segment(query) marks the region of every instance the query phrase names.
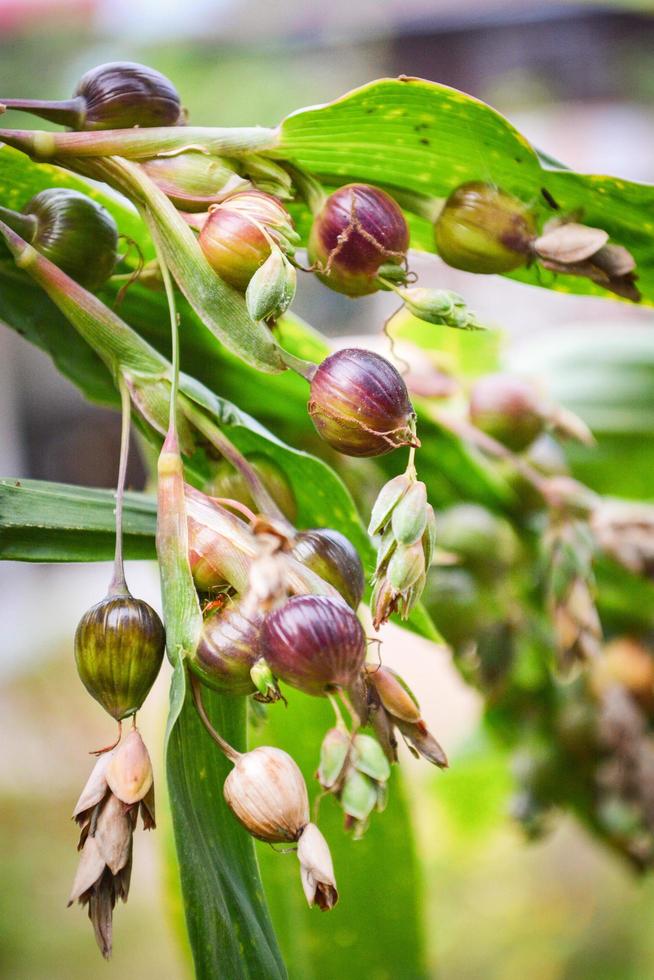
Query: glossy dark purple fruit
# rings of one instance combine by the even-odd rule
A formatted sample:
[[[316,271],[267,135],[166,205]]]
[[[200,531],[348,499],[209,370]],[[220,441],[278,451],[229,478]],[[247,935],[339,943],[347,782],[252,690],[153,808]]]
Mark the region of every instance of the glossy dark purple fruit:
[[[415,416],[404,381],[394,366],[380,355],[366,350],[344,349],[329,356],[320,364],[313,375],[308,409],[315,427],[322,438],[336,450],[350,456],[365,457],[384,455],[399,446],[416,444],[413,425]]]
[[[250,610],[245,615],[240,600],[229,600],[227,605],[209,617],[205,622],[195,655],[188,661],[190,667],[206,685],[222,693],[237,695],[246,695],[255,692],[255,687],[249,672],[260,655],[260,638],[263,615],[254,615]]]
[[[397,266],[399,272],[404,262],[409,243],[409,230],[401,209],[395,201],[382,190],[366,184],[347,184],[329,196],[314,220],[308,246],[309,259],[318,266],[316,274],[327,285],[336,291],[355,297],[372,293],[381,287],[376,279],[381,266]]]
[[[348,688],[357,678],[366,657],[366,643],[363,629],[355,614],[343,600],[326,596],[305,595],[293,597],[265,617],[262,632],[262,648],[263,654],[273,673],[282,680],[308,694],[320,696],[339,688]]]
[[[363,566],[357,551],[348,539],[338,531],[331,529],[313,529],[300,532],[296,537],[292,553],[296,558],[326,581],[335,587],[351,608],[356,610],[362,598],[365,586]]]
[[[158,71],[140,64],[129,62],[111,62],[93,68],[83,76],[70,100],[55,101],[0,99],[7,108],[19,109],[79,131],[118,129],[138,127],[174,126],[178,124],[182,116],[180,97],[171,82]]]

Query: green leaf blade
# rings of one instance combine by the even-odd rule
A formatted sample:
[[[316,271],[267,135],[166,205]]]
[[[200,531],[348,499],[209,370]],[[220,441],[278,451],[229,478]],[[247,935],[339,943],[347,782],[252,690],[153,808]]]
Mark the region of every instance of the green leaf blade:
[[[216,980],[219,976],[235,980],[282,980],[287,974],[280,955],[265,904],[252,839],[237,822],[224,801],[222,787],[231,766],[206,733],[190,701],[186,698],[168,740],[166,767],[186,919],[198,980]],[[236,749],[245,750],[245,699],[222,697],[205,689],[203,700],[212,723]]]

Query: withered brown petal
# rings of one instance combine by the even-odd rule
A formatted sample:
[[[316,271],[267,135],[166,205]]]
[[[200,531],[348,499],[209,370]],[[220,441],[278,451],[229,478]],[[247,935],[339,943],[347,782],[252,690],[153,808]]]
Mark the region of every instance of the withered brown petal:
[[[607,232],[603,230],[571,222],[560,226],[540,236],[534,243],[534,249],[539,256],[562,263],[577,263],[588,259],[601,249],[607,243],[609,236]]]
[[[88,837],[81,852],[79,861],[68,902],[69,907],[99,880],[105,868],[105,860],[94,837]]]
[[[99,816],[95,833],[95,837],[99,850],[111,872],[115,875],[124,867],[129,857],[132,832],[132,823],[128,816],[125,805],[114,795],[110,794]]]
[[[73,817],[79,821],[80,816],[100,802],[104,798],[108,787],[106,773],[114,751],[105,753],[98,758],[82,791],[73,812]]]
[[[440,768],[448,768],[449,764],[445,752],[437,741],[422,723],[412,724],[395,719],[396,725],[415,750],[428,761]]]

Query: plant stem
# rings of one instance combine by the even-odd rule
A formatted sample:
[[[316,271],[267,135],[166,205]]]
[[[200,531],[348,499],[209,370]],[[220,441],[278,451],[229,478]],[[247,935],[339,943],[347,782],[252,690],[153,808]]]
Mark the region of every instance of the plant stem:
[[[483,452],[492,457],[509,461],[515,469],[543,498],[547,502],[548,495],[547,491],[548,479],[544,477],[531,465],[512,452],[501,443],[466,421],[452,418],[444,414],[439,413],[436,417],[438,423],[464,441],[470,443]]]
[[[32,242],[38,226],[38,219],[33,215],[24,214],[8,208],[0,207],[0,219],[6,223],[10,228],[28,242]]]
[[[117,483],[115,517],[116,537],[113,575],[109,587],[109,595],[128,595],[129,591],[125,580],[123,554],[123,510],[124,494],[129,450],[131,415],[131,403],[129,391],[122,375],[119,375],[118,383],[121,399],[122,423],[118,479]]]
[[[257,515],[253,513],[251,509],[244,504],[237,500],[231,498],[215,497],[210,498],[220,505],[227,508],[235,510],[244,516],[251,523],[255,523],[257,520]]]
[[[325,190],[315,177],[302,169],[294,165],[286,164],[285,168],[288,172],[297,188],[314,216],[321,210],[327,197]]]
[[[169,414],[169,431],[177,436],[177,404],[179,385],[179,358],[180,354],[179,343],[179,322],[176,307],[173,283],[166,264],[158,248],[157,249],[157,256],[164,284],[170,314],[171,338],[172,379]]]
[[[41,100],[22,100],[18,99],[0,100],[5,108],[27,112],[49,121],[74,128],[78,127],[85,115],[86,105],[84,97],[78,97],[68,100],[53,101]]]
[[[224,754],[231,762],[236,763],[242,754],[232,747],[216,730],[213,726],[206,713],[202,699],[201,684],[197,677],[189,670],[188,674],[194,705],[202,723],[208,733]]]
[[[210,154],[237,156],[274,149],[279,138],[277,130],[263,127],[223,128],[170,126],[82,132],[50,132],[34,130],[0,130],[0,140],[38,159],[50,160],[56,157],[65,159],[89,157],[102,158],[117,156],[133,160],[146,159],[173,151],[196,150]],[[9,106],[8,101],[1,104]]]
[[[280,349],[281,360],[291,369],[311,383],[318,367],[314,362],[308,361],[297,357],[284,349]]]
[[[344,720],[337,701],[333,694],[327,691],[327,697],[335,714],[337,722],[337,727],[347,730]]]
[[[261,512],[280,521],[286,527],[291,528],[290,524],[265,486],[254,468],[243,455],[221,430],[195,405],[183,394],[180,400],[180,406],[185,415],[189,420],[234,467],[243,477],[253,498]]]

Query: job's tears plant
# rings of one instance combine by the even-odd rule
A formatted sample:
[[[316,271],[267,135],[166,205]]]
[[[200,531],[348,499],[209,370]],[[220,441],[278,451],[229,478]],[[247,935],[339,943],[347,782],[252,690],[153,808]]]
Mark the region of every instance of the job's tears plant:
[[[616,847],[646,865],[654,848],[641,842],[650,828],[642,773],[628,784],[599,775],[603,763],[642,756],[650,709],[648,653],[632,642],[605,653],[592,565],[601,550],[640,573],[652,567],[646,518],[620,514],[537,452],[542,439],[593,440],[584,423],[529,380],[496,372],[473,381],[450,376],[447,386],[415,385],[402,357],[353,347],[312,355],[321,345],[287,315],[302,274],[355,299],[383,289],[398,295],[402,315],[382,326],[388,338],[409,315],[427,328],[480,329],[480,321],[458,294],[417,284],[409,245],[429,239],[447,264],[475,273],[561,273],[636,301],[637,264],[625,244],[584,216],[581,202],[501,186],[446,161],[436,174],[423,96],[437,108],[449,91],[414,80],[376,83],[407,105],[375,123],[401,157],[408,136],[392,134],[409,118],[424,166],[418,179],[365,150],[370,183],[354,165],[333,163],[340,136],[328,136],[326,156],[298,133],[302,112],[275,130],[194,128],[188,122],[175,86],[155,70],[130,63],[112,63],[87,72],[69,101],[3,100],[2,110],[21,109],[68,127],[71,132],[0,131],[37,184],[18,207],[0,207],[0,234],[30,296],[43,291],[107,371],[121,397],[123,428],[115,512],[115,566],[108,594],[82,616],[75,638],[75,660],[84,687],[118,723],[117,740],[102,749],[73,815],[81,827],[80,861],[69,901],[86,905],[103,956],[112,953],[112,909],[128,892],[137,815],[154,828],[154,774],[135,719],[159,672],[165,645],[173,670],[167,744],[171,797],[189,929],[199,976],[221,975],[206,935],[212,933],[233,975],[282,975],[262,902],[251,850],[246,850],[228,811],[252,837],[297,854],[305,899],[324,911],[349,902],[347,861],[335,862],[318,823],[327,806],[338,805],[355,839],[383,820],[400,742],[441,770],[449,764],[405,680],[386,664],[375,633],[393,616],[429,634],[423,596],[465,676],[495,704],[507,704],[558,748],[546,765],[565,768],[574,712],[596,719],[574,737],[584,745],[584,780],[600,788],[576,802],[578,811]],[[131,417],[157,454],[156,542],[164,616],[128,592],[123,569],[124,486]],[[304,776],[290,753],[270,744],[246,751],[239,712],[244,699],[282,713],[291,688],[332,705],[335,720],[321,731],[314,764],[318,797],[332,796],[312,815]],[[238,399],[250,405],[252,389],[266,392],[266,416],[280,418],[287,397],[299,438],[319,440],[336,468],[340,454],[392,467],[379,482],[366,536],[345,490],[331,470],[281,442],[219,395],[233,374],[245,379]],[[139,249],[119,251],[119,222],[80,189],[42,186],[65,171],[103,182],[126,198],[141,217]],[[179,370],[189,318],[180,293],[206,331],[204,348],[224,361],[208,386]],[[521,648],[541,646],[541,686],[560,706],[560,727],[530,708],[528,688],[521,690]],[[535,780],[532,767],[523,767],[515,813],[531,828],[549,802],[551,782]],[[210,800],[225,797],[226,817],[202,810],[191,745],[211,769]],[[633,834],[620,837],[602,816],[608,803],[637,808]],[[150,302],[158,309],[156,347],[144,339],[140,308]],[[276,384],[287,371],[304,387],[303,406],[297,408]],[[506,506],[505,516],[479,505],[480,488]],[[564,694],[560,673],[593,678]],[[379,113],[373,86],[361,117]],[[128,324],[113,300],[130,294]],[[347,137],[367,146],[364,122]],[[170,335],[160,332],[164,298],[169,313]],[[45,176],[26,159],[56,163]],[[217,891],[213,907],[206,907],[209,879]],[[197,840],[189,837],[188,806],[194,815]],[[140,249],[156,256],[148,264],[133,257]],[[464,499],[447,499],[447,481]],[[629,728],[629,745],[618,735],[619,724]],[[528,568],[529,592],[516,580]],[[308,112],[340,112],[338,104]],[[478,502],[464,501],[474,484]]]

